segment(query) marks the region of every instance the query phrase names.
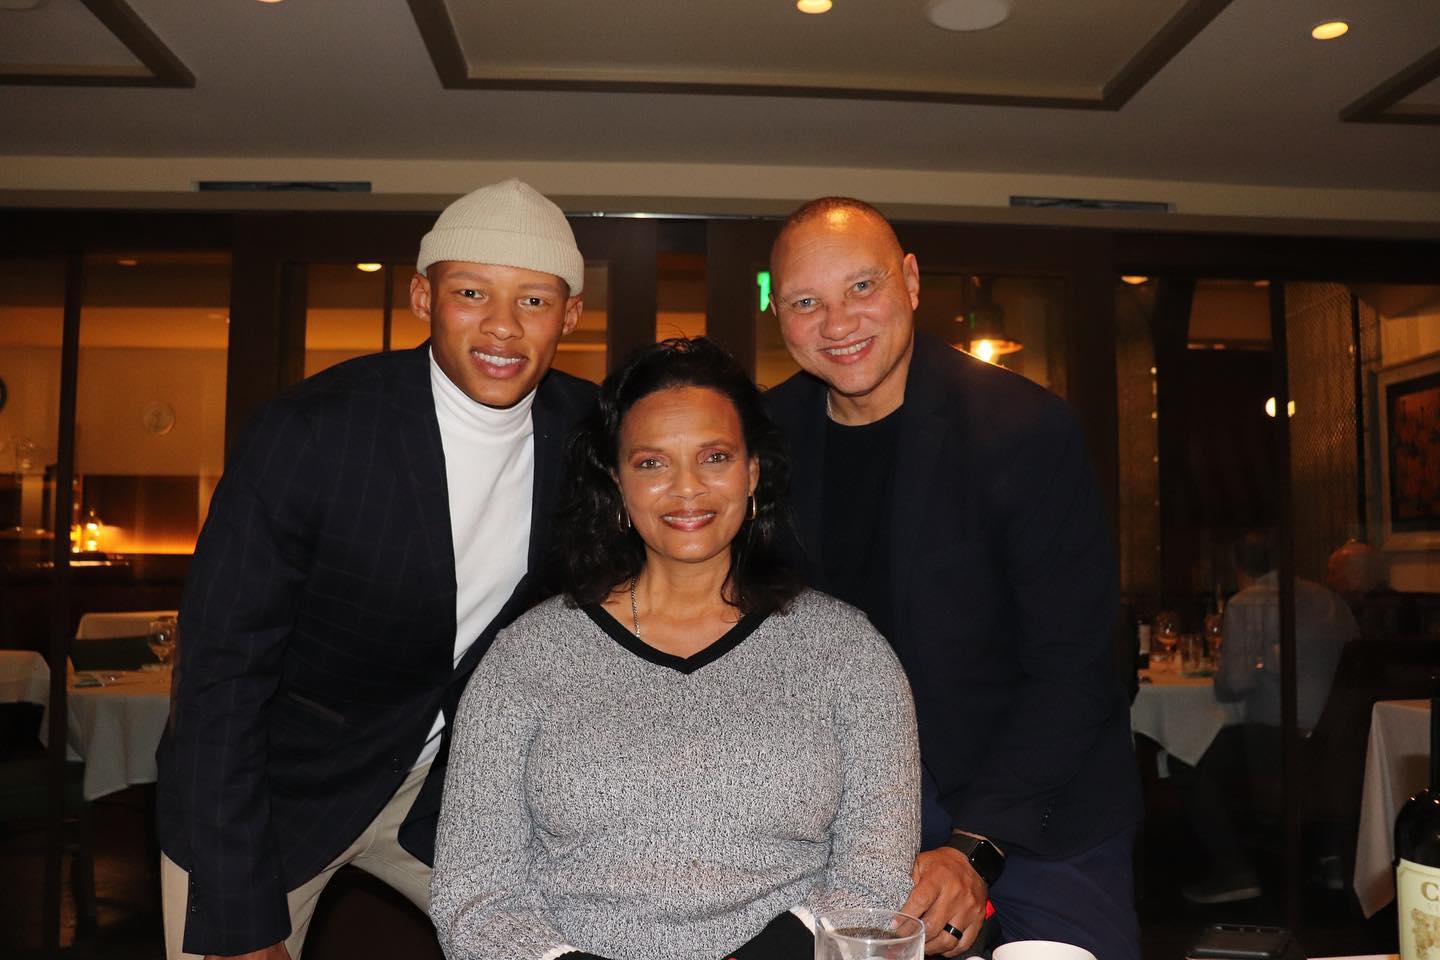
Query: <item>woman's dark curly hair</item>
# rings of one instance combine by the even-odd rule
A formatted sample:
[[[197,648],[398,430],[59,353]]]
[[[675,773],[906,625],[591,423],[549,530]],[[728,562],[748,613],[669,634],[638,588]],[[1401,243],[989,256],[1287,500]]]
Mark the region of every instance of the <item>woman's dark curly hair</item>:
[[[616,587],[641,573],[646,557],[643,541],[627,522],[622,528],[623,504],[616,480],[619,438],[624,418],[639,400],[669,388],[694,387],[713,390],[729,400],[738,413],[748,455],[759,459],[759,480],[755,491],[756,519],[750,519],[748,509],[731,547],[730,568],[722,598],[745,614],[765,615],[786,609],[802,587],[801,580],[782,553],[782,538],[791,532],[784,498],[788,487],[789,464],[782,435],[764,411],[759,391],[749,376],[723,348],[703,337],[668,339],[638,350],[601,384],[596,410],[578,429],[567,450],[567,488],[557,520],[555,568],[568,601],[578,605],[602,602]]]

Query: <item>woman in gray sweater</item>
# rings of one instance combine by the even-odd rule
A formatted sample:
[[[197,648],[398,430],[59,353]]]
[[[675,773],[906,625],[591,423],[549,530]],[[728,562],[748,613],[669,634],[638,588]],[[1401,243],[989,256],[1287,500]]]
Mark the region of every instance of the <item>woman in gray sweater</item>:
[[[810,957],[814,916],[850,905],[897,909],[910,890],[910,867],[918,842],[918,755],[910,691],[893,652],[856,609],[802,587],[778,550],[787,469],[779,436],[765,417],[754,384],[723,350],[703,339],[667,341],[644,350],[603,383],[597,412],[572,443],[570,500],[558,522],[565,593],[529,612],[499,635],[470,682],[455,719],[432,885],[431,914],[448,958],[482,960],[724,960],[797,960]]]

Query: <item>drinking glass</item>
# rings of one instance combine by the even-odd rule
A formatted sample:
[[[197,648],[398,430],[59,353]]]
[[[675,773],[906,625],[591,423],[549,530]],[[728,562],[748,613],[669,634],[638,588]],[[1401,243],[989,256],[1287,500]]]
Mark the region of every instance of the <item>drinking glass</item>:
[[[1179,641],[1181,664],[1181,669],[1184,674],[1197,675],[1205,669],[1204,656],[1204,647],[1201,635],[1195,634],[1185,634],[1180,636]]]
[[[1206,616],[1205,621],[1205,635],[1208,657],[1218,661],[1223,643],[1223,614],[1213,613]]]
[[[1179,638],[1179,615],[1172,611],[1163,611],[1156,614],[1154,634],[1155,641],[1163,650],[1162,662],[1172,668],[1176,666],[1174,654]]]
[[[157,620],[150,621],[148,629],[148,646],[161,665],[167,665],[176,647],[177,629],[177,621],[173,618],[165,618]]]
[[[922,960],[925,932],[923,924],[913,917],[892,910],[858,909],[832,911],[816,919],[814,960]]]

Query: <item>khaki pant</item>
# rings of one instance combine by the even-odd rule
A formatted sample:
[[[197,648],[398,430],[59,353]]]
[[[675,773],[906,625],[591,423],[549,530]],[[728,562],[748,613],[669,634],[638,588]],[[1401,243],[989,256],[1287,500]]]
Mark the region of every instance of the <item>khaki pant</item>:
[[[336,870],[345,864],[352,864],[384,882],[402,894],[423,911],[428,911],[431,869],[400,846],[397,837],[398,830],[430,768],[428,764],[412,772],[366,830],[318,875],[287,894],[292,934],[284,941],[292,960],[299,960],[312,916],[321,893]],[[162,900],[167,960],[203,960],[199,955],[182,952],[182,947],[188,895],[188,873],[162,853]]]

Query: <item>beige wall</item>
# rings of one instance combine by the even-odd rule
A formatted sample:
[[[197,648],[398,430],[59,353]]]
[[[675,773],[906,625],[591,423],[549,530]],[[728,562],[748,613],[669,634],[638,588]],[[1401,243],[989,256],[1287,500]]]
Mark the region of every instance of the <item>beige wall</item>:
[[[80,351],[77,391],[76,470],[81,473],[153,476],[218,475],[223,467],[226,360],[225,350],[117,348],[88,348]],[[174,424],[167,434],[147,432],[142,420],[152,404],[166,404],[174,410]]]
[[[386,207],[385,194],[399,199],[403,206],[441,207],[447,199],[487,182],[518,175],[557,198],[568,211],[728,213],[784,213],[800,200],[832,192],[860,196],[905,216],[953,216],[953,208],[1006,208],[1011,194],[1168,202],[1176,214],[1216,217],[1383,222],[1426,225],[1430,235],[1440,234],[1440,192],[1325,189],[1263,185],[958,171],[677,163],[668,164],[516,161],[365,160],[289,158],[0,156],[0,203],[27,203],[22,191],[79,191],[98,194],[139,194],[124,204],[154,203],[213,209],[248,204]],[[268,197],[191,194],[196,180],[369,180],[377,196]],[[1015,211],[1015,216],[1030,222],[1103,221],[1099,211]],[[44,203],[44,196],[31,196],[29,202]]]
[[[77,391],[76,474],[198,477],[197,527],[208,509],[209,497],[223,467],[226,354],[223,349],[85,348],[80,351]],[[55,463],[60,385],[59,348],[7,346],[0,361],[0,375],[8,384],[11,398],[0,413],[0,439],[27,438],[35,443],[29,469],[22,471],[22,514],[26,527],[48,526],[48,519],[40,516],[44,468]],[[174,424],[167,434],[149,432],[143,424],[148,407],[162,402],[174,410]],[[136,549],[125,531],[115,530],[106,545],[110,550]],[[9,450],[0,461],[0,471],[14,469]],[[173,549],[188,550],[187,544],[175,544]]]
[[[6,346],[0,358],[0,377],[7,385],[8,401],[0,413],[0,440],[7,444],[6,452],[0,459],[0,471],[9,472],[18,468],[11,458],[11,444],[25,439],[35,444],[32,467],[24,472],[41,472],[46,464],[55,461],[58,432],[60,385],[60,358],[58,349]]]

